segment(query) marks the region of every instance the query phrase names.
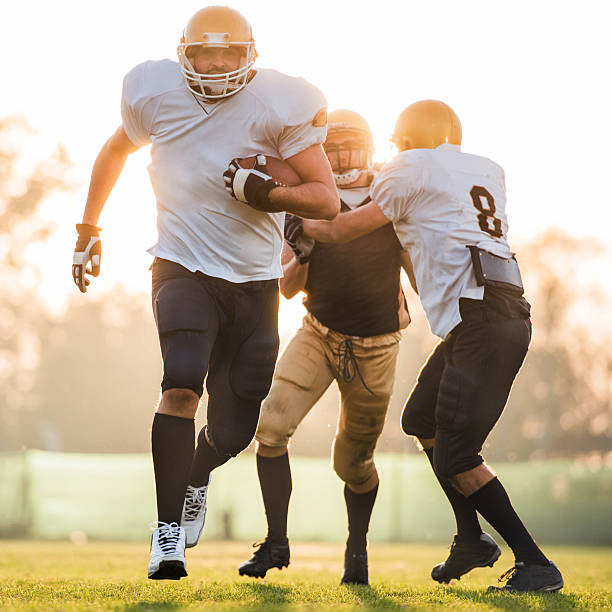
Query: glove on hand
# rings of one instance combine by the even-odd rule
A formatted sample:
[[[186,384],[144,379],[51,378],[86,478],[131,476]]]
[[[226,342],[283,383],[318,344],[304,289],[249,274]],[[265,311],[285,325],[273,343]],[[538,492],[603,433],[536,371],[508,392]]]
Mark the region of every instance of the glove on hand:
[[[238,158],[234,158],[230,163],[227,169],[223,174],[226,189],[232,197],[247,204],[256,209],[265,212],[279,212],[272,205],[269,199],[269,192],[278,185],[267,172],[267,161],[264,155],[260,154],[256,156],[257,162],[253,169],[246,169],[241,167]]]
[[[96,277],[100,274],[101,242],[99,236],[101,229],[95,226],[87,224],[77,224],[76,227],[78,234],[75,250],[73,256],[72,274],[74,282],[82,293],[85,293],[90,282],[85,276],[85,273]]]
[[[285,217],[284,233],[284,237],[286,241],[292,249],[298,263],[302,265],[309,262],[311,254],[315,244],[314,240],[303,235],[303,219],[297,216],[287,213]]]

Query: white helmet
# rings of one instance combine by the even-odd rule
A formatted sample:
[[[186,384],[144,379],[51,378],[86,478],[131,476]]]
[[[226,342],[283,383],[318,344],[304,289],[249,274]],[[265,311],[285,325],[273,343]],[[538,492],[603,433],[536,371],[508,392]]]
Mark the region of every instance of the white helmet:
[[[193,94],[203,100],[216,100],[228,97],[240,91],[247,83],[248,77],[257,56],[251,27],[247,20],[236,10],[223,6],[211,6],[200,10],[191,17],[184,30],[177,52],[181,69]],[[196,72],[189,59],[191,49],[197,46],[227,48],[236,46],[244,48],[239,68],[230,72],[218,74],[205,74]]]

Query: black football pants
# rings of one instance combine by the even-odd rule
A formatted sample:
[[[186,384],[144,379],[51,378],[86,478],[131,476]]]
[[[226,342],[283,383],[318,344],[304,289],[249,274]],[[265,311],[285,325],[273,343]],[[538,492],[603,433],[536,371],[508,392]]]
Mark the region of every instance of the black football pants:
[[[234,456],[247,447],[254,435],[259,418],[260,404],[269,391],[279,347],[277,323],[278,313],[278,281],[274,280],[233,283],[198,272],[194,273],[171,261],[156,258],[152,267],[152,304],[159,335],[163,362],[162,391],[174,388],[190,389],[201,397],[205,376],[208,395],[207,418],[208,434],[218,455],[223,456]]]
[[[447,478],[474,468],[484,462],[480,453],[485,440],[503,412],[513,381],[524,360],[531,337],[531,319],[505,317],[486,305],[472,300],[462,300],[461,311],[462,321],[445,340],[439,343],[426,362],[406,403],[402,416],[402,429],[406,434],[424,438],[434,438],[434,469],[440,477]]]

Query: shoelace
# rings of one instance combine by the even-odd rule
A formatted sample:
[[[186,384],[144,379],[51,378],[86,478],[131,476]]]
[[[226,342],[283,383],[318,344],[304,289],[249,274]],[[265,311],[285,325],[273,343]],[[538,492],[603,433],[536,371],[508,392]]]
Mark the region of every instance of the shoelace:
[[[363,385],[370,394],[375,395],[366,384],[360,371],[358,365],[353,349],[352,338],[346,338],[338,344],[338,361],[337,376],[342,377],[345,382],[351,382],[357,373]]]
[[[189,485],[186,491],[184,515],[185,520],[192,521],[196,519],[202,508],[206,500],[207,491],[207,487],[196,488]]]
[[[254,556],[257,556],[256,557],[264,552],[267,548],[266,543],[267,545],[267,541],[268,540],[264,539],[263,540],[257,541],[252,544],[253,549],[254,548],[258,548],[259,549],[255,551]]]
[[[501,583],[505,581],[507,582],[511,580],[518,571],[520,567],[515,565],[502,574],[498,579],[498,582]]]
[[[175,521],[169,524],[161,521],[155,521],[150,524],[151,529],[154,530],[159,529],[158,545],[164,554],[175,552],[181,533],[181,528]]]

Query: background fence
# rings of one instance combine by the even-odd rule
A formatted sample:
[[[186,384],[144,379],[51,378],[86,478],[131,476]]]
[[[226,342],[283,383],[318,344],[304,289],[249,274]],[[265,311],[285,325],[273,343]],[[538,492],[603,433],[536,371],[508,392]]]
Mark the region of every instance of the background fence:
[[[105,454],[80,454],[28,451],[19,453],[0,454],[0,536],[10,537],[136,540],[149,537],[148,523],[155,518],[154,482],[151,458],[146,454],[115,455]],[[556,461],[502,464],[494,466],[510,493],[513,503],[530,529],[541,543],[612,545],[612,465],[564,460]],[[371,541],[449,541],[455,529],[450,510],[424,456],[390,454],[377,457],[381,483],[370,532]],[[289,519],[290,538],[297,540],[342,541],[346,536],[346,521],[342,485],[326,459],[292,457],[293,489]],[[265,517],[257,480],[255,461],[252,454],[244,454],[214,471],[204,538],[257,540],[265,535]]]

